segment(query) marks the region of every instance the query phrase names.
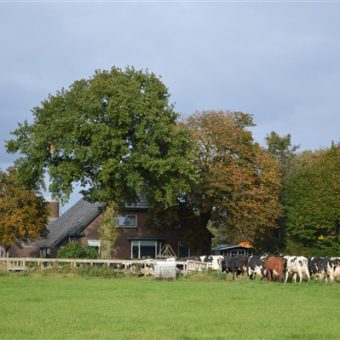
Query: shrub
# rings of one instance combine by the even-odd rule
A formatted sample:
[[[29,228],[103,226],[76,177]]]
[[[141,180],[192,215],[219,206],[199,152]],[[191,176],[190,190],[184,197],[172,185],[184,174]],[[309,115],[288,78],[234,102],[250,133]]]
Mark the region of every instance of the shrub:
[[[83,246],[77,243],[70,243],[65,246],[59,250],[58,254],[58,258],[74,258],[93,259],[97,259],[98,257],[98,253],[96,249],[92,247],[88,246]]]

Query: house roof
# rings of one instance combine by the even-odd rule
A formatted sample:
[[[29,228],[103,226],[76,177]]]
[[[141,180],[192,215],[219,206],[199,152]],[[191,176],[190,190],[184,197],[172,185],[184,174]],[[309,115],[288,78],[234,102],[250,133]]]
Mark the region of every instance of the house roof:
[[[69,209],[56,220],[47,225],[48,234],[47,238],[36,242],[40,248],[48,248],[56,246],[68,237],[77,236],[85,228],[101,213],[105,203],[91,203],[82,199],[81,199]],[[126,210],[143,210],[149,207],[147,199],[143,196],[141,196],[138,202],[124,205]]]
[[[53,222],[48,224],[47,228],[48,230],[48,235],[46,239],[37,242],[37,245],[41,248],[47,248],[56,246],[66,238],[75,235],[79,233],[93,220],[101,213],[103,205],[102,203],[92,203],[88,202],[83,199],[81,199],[69,209],[65,213],[60,216],[60,218]]]

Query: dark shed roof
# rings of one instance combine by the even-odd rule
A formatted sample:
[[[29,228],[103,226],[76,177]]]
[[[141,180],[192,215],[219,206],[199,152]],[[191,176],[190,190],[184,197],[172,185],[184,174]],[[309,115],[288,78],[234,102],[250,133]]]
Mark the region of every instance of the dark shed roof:
[[[251,247],[246,247],[239,244],[235,245],[218,245],[215,247],[211,249],[214,250],[227,250],[236,248],[251,249],[253,248]]]

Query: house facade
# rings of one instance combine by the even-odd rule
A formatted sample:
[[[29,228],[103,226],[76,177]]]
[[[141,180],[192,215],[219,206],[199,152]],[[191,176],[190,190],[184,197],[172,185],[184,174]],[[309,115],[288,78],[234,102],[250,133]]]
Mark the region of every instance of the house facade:
[[[171,255],[179,257],[188,257],[201,254],[195,252],[206,253],[210,253],[212,236],[209,231],[201,233],[203,247],[199,250],[195,249],[185,236],[185,229],[180,226],[176,226],[171,228],[152,228],[149,221],[148,203],[145,199],[141,199],[138,203],[126,205],[119,213],[117,220],[117,237],[111,255],[112,258],[126,259],[137,259],[161,257],[167,255]],[[104,205],[100,203],[91,203],[81,199],[73,206],[57,219],[48,223],[48,235],[46,239],[40,240],[32,244],[27,244],[10,248],[9,255],[12,257],[56,257],[60,248],[71,242],[76,242],[82,245],[87,245],[95,248],[100,252],[100,245],[99,228],[103,213]]]

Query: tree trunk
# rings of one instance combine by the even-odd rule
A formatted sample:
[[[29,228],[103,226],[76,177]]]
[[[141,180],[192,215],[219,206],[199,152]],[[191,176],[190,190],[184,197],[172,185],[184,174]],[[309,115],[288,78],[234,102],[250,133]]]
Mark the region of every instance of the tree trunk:
[[[208,212],[200,213],[200,226],[201,230],[205,229],[205,227],[206,229],[211,216],[211,211]]]

